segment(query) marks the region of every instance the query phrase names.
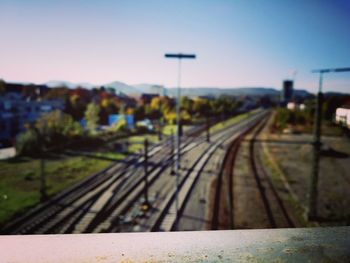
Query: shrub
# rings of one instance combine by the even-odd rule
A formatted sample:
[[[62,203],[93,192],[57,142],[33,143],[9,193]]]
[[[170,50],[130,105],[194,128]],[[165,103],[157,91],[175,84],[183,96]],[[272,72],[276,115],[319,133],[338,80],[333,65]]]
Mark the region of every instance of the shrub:
[[[18,135],[15,146],[17,154],[17,155],[24,156],[22,155],[31,156],[39,156],[40,154],[40,147],[38,135],[32,130],[27,130],[27,131]]]

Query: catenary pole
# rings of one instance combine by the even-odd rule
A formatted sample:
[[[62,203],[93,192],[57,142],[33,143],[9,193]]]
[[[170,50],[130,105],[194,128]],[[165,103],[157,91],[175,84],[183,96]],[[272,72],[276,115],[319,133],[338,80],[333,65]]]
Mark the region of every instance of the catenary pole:
[[[181,144],[180,131],[180,125],[181,117],[180,119],[181,100],[180,102],[181,94],[181,60],[184,59],[195,59],[197,55],[191,54],[185,54],[179,53],[177,54],[165,54],[166,59],[167,58],[174,58],[178,59],[178,71],[177,88],[176,111],[177,132],[176,133],[176,163],[175,167],[176,181],[176,191],[175,196],[176,194],[175,201],[176,211],[175,230],[177,230],[177,228],[179,217],[179,196],[180,174],[180,148]]]

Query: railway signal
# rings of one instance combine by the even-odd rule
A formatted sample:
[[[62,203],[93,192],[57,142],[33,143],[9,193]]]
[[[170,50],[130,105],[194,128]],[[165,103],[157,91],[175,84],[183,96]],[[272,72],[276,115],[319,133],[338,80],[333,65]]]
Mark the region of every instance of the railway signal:
[[[318,189],[317,184],[318,186],[319,167],[319,163],[321,144],[321,133],[322,111],[322,104],[323,96],[322,92],[323,78],[323,73],[342,72],[350,72],[350,67],[346,68],[342,68],[324,69],[313,70],[312,73],[319,73],[319,89],[317,95],[317,100],[314,125],[313,151],[312,169],[311,176],[309,191],[309,207],[308,216],[309,220],[315,219],[317,216],[317,207]]]
[[[178,65],[178,81],[177,90],[176,111],[177,130],[176,143],[177,147],[176,170],[175,169],[176,177],[176,227],[177,225],[178,216],[179,210],[179,202],[178,198],[179,188],[179,181],[180,159],[180,143],[181,145],[180,138],[180,93],[181,87],[180,89],[181,75],[181,60],[184,59],[195,59],[197,55],[193,54],[188,54],[176,53],[178,54],[171,53],[167,53],[166,55],[165,53],[165,58],[173,58],[178,59],[179,64]],[[174,228],[177,229],[177,227]]]

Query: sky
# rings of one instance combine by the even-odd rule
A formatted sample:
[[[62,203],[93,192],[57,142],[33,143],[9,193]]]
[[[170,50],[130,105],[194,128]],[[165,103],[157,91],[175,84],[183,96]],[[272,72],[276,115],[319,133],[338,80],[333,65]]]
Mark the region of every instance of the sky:
[[[166,52],[185,52],[197,54],[196,60],[183,60],[182,65],[181,86],[190,87],[250,87],[255,86],[281,88],[283,79],[295,77],[295,88],[307,89],[313,93],[317,89],[319,75],[310,73],[312,69],[339,67],[350,67],[350,0],[294,0],[286,1],[252,0],[248,1],[200,0],[153,1],[147,0],[110,1],[106,0],[94,1],[0,0],[0,76],[4,81],[42,83],[58,80],[80,83],[84,82],[100,85],[115,81],[120,81],[130,84],[148,83],[169,86],[177,86],[178,60],[163,58]],[[325,74],[324,91],[350,92],[350,72]]]

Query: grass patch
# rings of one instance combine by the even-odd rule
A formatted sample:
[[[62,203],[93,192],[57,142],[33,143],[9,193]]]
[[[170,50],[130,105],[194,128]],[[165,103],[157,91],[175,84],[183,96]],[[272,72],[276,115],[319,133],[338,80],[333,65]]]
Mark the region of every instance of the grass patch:
[[[171,136],[172,132],[173,132],[174,136],[176,134],[177,130],[177,125],[175,124],[167,124],[169,125],[165,125],[162,130],[162,133],[167,136]],[[189,125],[183,125],[183,132],[185,132],[190,129],[191,126]]]
[[[132,136],[128,138],[128,144],[129,142],[128,151],[130,153],[136,153],[144,149],[144,142],[147,137],[149,144],[152,144],[158,142],[158,136],[156,135],[150,134],[146,134],[148,135],[144,135]]]
[[[40,197],[40,161],[37,159],[31,159],[27,158],[16,161],[0,161],[0,169],[1,173],[0,178],[1,183],[0,188],[0,226],[16,214],[18,214],[39,203]],[[47,191],[49,196],[52,196],[72,185],[80,181],[86,177],[105,168],[111,161],[96,159],[78,156],[80,157],[72,157],[53,159],[47,159],[45,162],[45,171],[47,183]]]
[[[162,130],[162,133],[165,135],[170,136],[172,133],[173,131],[173,134],[176,134],[177,129],[177,125],[175,124],[171,124],[173,125],[167,124],[169,125],[165,125]]]
[[[97,155],[95,156],[99,157],[112,159],[118,161],[123,160],[127,155],[128,154],[117,152],[112,152],[109,151],[105,152],[98,152],[95,154],[93,155]]]
[[[17,214],[19,214],[36,205],[40,202],[40,160],[29,158],[17,158],[4,161],[0,161],[0,221],[0,226]],[[82,180],[88,176],[101,170],[107,167],[112,161],[102,159],[107,158],[115,160],[122,160],[128,155],[125,153],[115,152],[109,149],[103,150],[89,150],[90,156],[48,157],[45,161],[45,170],[47,185],[47,192],[49,196],[53,196],[70,186]],[[131,136],[125,139],[129,144],[127,152],[132,153],[136,153],[144,148],[144,140],[147,138],[150,144],[158,142],[158,135],[148,134],[144,135]],[[94,156],[103,158],[94,158]]]
[[[129,137],[128,140],[129,144],[143,144],[145,139],[148,139],[149,143],[154,143],[158,142],[158,136],[153,134],[147,134],[145,135],[138,135]]]

